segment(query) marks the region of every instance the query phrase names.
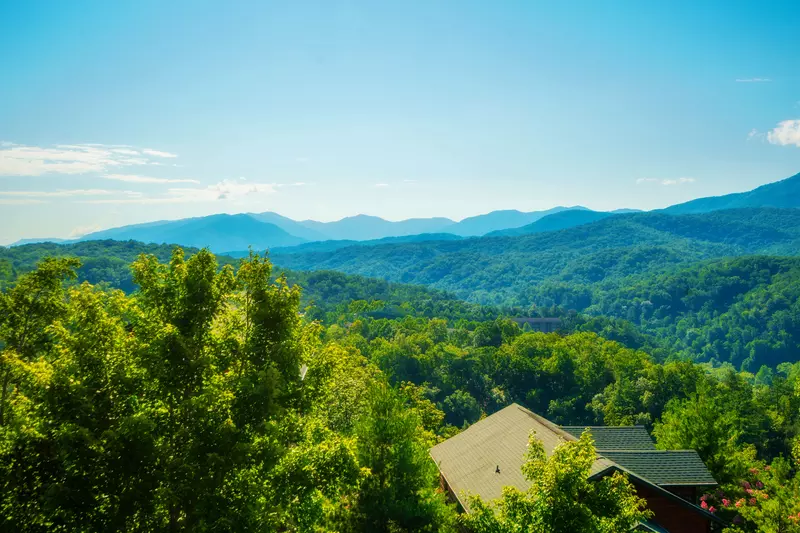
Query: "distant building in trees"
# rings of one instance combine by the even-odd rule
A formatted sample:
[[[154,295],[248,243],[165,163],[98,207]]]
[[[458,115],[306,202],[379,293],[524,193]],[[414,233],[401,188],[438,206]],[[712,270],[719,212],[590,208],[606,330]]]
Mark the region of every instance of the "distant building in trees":
[[[639,525],[639,530],[661,533],[706,533],[718,530],[721,520],[698,505],[701,494],[717,484],[695,450],[658,451],[646,429],[641,426],[622,427],[589,427],[597,452],[597,458],[591,470],[591,479],[598,479],[617,471],[624,472],[653,513],[653,519]],[[525,461],[529,434],[535,431],[549,456],[560,442],[576,440],[586,428],[582,426],[558,426],[515,403],[474,424],[461,433],[433,447],[430,452],[439,469],[442,487],[464,512],[470,512],[464,494],[478,495],[486,502],[502,497],[502,487],[511,486],[523,491],[530,486],[520,470]]]
[[[515,317],[517,318],[510,318],[522,328],[527,324],[529,325],[531,330],[539,332],[548,333],[554,332],[561,328],[562,322],[560,318],[550,318],[528,317]]]

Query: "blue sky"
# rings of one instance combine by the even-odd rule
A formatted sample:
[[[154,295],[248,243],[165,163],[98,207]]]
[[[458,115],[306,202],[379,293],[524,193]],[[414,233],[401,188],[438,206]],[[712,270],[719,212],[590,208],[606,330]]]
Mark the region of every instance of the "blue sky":
[[[90,1],[0,2],[0,244],[24,237],[63,237],[122,224],[223,212],[274,211],[296,219],[331,220],[364,212],[390,219],[444,215],[456,219],[497,209],[532,210],[577,203],[595,209],[656,208],[697,197],[745,190],[800,172],[800,57],[797,46],[798,2],[566,2],[437,0],[393,2],[327,0],[316,2]]]

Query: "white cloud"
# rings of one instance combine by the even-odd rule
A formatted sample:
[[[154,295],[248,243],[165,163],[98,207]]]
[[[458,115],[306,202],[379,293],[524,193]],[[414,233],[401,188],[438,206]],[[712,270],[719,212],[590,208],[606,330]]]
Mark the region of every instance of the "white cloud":
[[[76,189],[74,190],[38,191],[0,191],[0,196],[15,197],[60,197],[83,196],[96,196],[113,194],[112,191],[97,189]]]
[[[189,179],[180,179],[162,178],[147,176],[124,174],[106,174],[100,177],[105,179],[128,182],[139,183],[199,183],[199,180]]]
[[[760,83],[771,82],[772,80],[768,78],[761,78],[755,77],[757,78],[742,78],[734,80],[738,83]]]
[[[0,198],[0,205],[19,205],[42,204],[47,203],[46,201],[37,199],[25,198]]]
[[[56,145],[52,147],[29,146],[5,142],[0,149],[0,175],[13,176],[37,176],[47,174],[63,174],[72,175],[105,172],[110,169],[130,166],[160,164],[151,157],[175,157],[175,155],[150,149],[141,150],[125,145],[79,144],[74,145],[68,144]]]
[[[696,181],[694,178],[688,177],[680,177],[675,179],[669,179],[647,178],[638,178],[636,181],[637,184],[648,183],[658,183],[664,186],[668,186],[688,183],[692,183]]]
[[[795,120],[786,120],[779,123],[774,129],[767,133],[767,139],[770,143],[783,146],[793,145],[799,147],[800,147],[800,119]]]
[[[135,193],[127,198],[118,198],[87,200],[83,203],[102,204],[167,204],[224,201],[240,201],[253,196],[274,194],[279,184],[253,183],[242,180],[224,180],[216,184],[203,188],[169,188],[166,194],[158,196],[145,196],[140,193]]]
[[[167,152],[157,150],[149,149],[143,149],[142,152],[144,154],[156,157],[165,158],[174,158],[178,157],[178,155]]]
[[[389,184],[383,183],[378,183],[373,186],[376,188],[388,188],[389,186]]]

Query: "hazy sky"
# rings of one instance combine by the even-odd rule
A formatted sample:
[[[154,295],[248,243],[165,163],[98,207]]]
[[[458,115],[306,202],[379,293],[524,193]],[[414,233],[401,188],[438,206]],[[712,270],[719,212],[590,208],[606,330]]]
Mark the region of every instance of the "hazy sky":
[[[270,2],[0,0],[0,244],[24,237],[64,237],[116,225],[221,212],[273,211],[298,219],[330,220],[361,213],[392,219],[433,216],[459,218],[502,208],[529,210],[579,204],[596,209],[661,207],[696,197],[741,191],[800,172],[800,2],[642,2],[470,1],[466,0]]]

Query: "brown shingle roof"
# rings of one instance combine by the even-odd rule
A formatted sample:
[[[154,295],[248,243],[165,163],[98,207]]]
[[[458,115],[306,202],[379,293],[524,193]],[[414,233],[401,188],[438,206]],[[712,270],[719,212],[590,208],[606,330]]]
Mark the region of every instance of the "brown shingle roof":
[[[430,453],[450,487],[464,509],[468,510],[465,494],[479,495],[485,502],[501,497],[503,487],[512,486],[524,491],[530,486],[521,471],[527,450],[528,437],[533,431],[542,442],[548,456],[559,443],[576,439],[570,434],[543,418],[516,404],[513,404],[474,424],[464,431],[432,448]],[[599,457],[592,468],[591,474],[603,471],[614,464],[609,461]]]
[[[516,404],[513,404],[474,424],[461,433],[433,447],[430,453],[450,488],[464,509],[469,511],[465,495],[478,495],[486,502],[499,498],[505,485],[525,491],[530,485],[520,471],[525,459],[529,435],[534,431],[549,457],[557,445],[565,441],[573,441],[585,428],[576,426],[560,427]],[[616,468],[629,473],[655,486],[688,485],[710,485],[717,484],[695,451],[657,451],[644,427],[590,427],[598,449],[598,455],[589,475],[594,476]]]

